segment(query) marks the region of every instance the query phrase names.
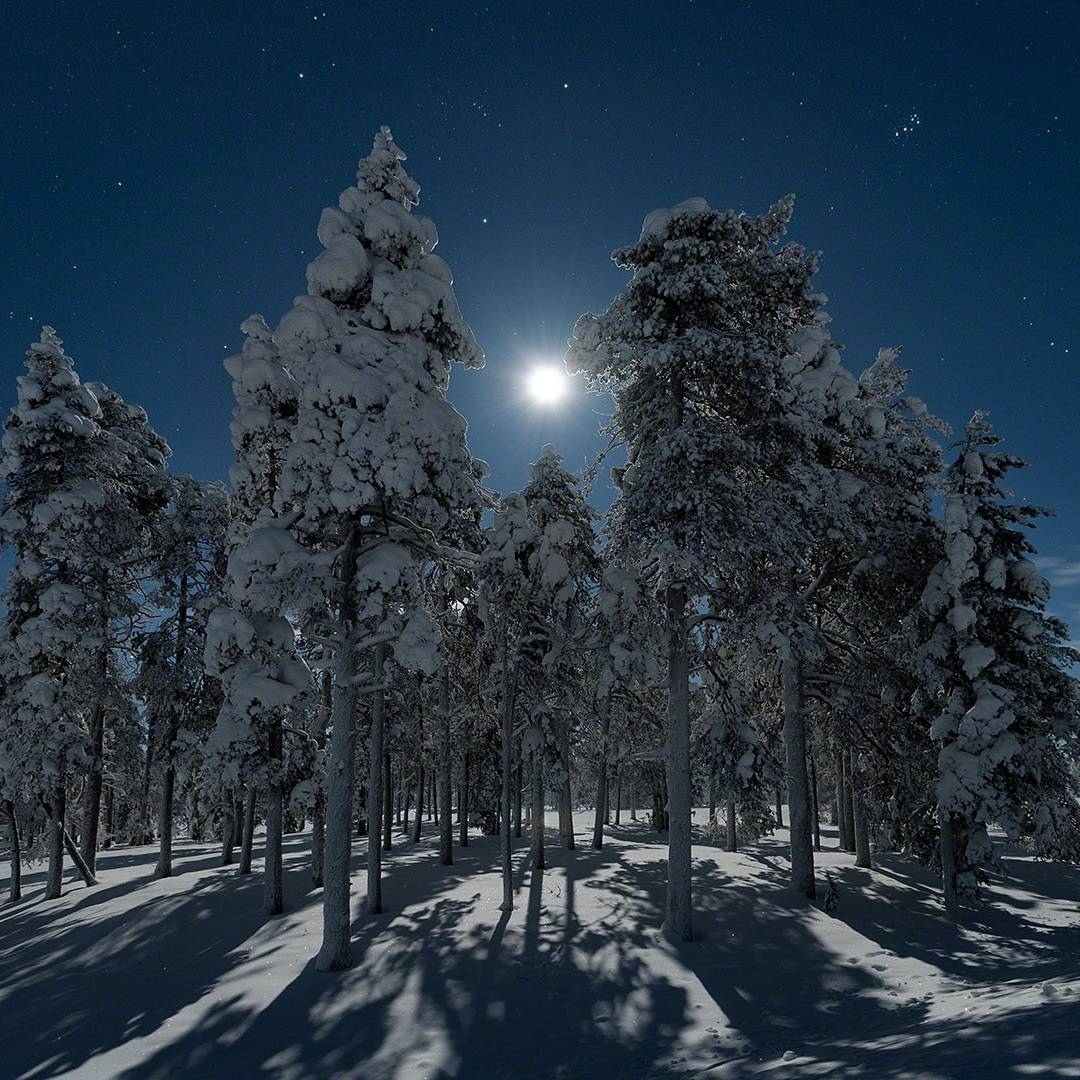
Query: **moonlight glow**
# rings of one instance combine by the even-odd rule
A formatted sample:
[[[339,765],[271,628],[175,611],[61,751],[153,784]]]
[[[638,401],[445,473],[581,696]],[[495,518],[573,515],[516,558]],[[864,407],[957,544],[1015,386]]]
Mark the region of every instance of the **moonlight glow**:
[[[527,377],[526,388],[529,397],[536,405],[549,406],[558,403],[566,394],[568,387],[568,378],[560,368],[552,363],[534,367]]]

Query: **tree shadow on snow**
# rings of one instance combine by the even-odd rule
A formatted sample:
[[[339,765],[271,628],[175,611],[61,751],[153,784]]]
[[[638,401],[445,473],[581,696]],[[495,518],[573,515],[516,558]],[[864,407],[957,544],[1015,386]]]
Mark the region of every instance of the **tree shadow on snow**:
[[[787,887],[786,849],[779,840],[764,840],[733,856],[695,848],[695,941],[672,946],[658,938],[666,885],[665,836],[647,844],[634,827],[610,837],[603,851],[548,849],[546,872],[527,871],[528,839],[515,842],[516,911],[497,911],[498,838],[480,837],[454,852],[454,866],[439,865],[436,837],[395,846],[384,861],[385,914],[372,918],[363,913],[364,845],[353,845],[354,967],[345,973],[317,973],[311,960],[267,1004],[258,1004],[227,976],[258,982],[257,964],[271,955],[320,901],[309,885],[308,836],[286,838],[286,918],[265,931],[259,874],[240,879],[229,867],[103,916],[86,898],[28,909],[0,927],[0,998],[23,1019],[19,1035],[4,1040],[3,1074],[51,1075],[153,1032],[167,1039],[169,1019],[212,992],[219,996],[201,1018],[122,1075],[128,1078],[361,1076],[368,1080],[408,1074],[429,1077],[566,1077],[687,1075],[692,1067],[677,1055],[690,1038],[705,1075],[750,1075],[761,1065],[781,1076],[807,1074],[776,1060],[788,1049],[842,1075],[1005,1075],[1020,1063],[1068,1061],[1072,1001],[1045,1001],[1039,1015],[1052,1025],[1040,1036],[1011,1016],[968,1023],[960,1016],[932,1021],[926,1000],[893,998],[876,970],[848,964],[824,943],[818,913]],[[917,957],[952,975],[990,984],[1016,977],[1018,954],[1026,978],[1066,972],[1080,945],[1076,926],[1033,928],[1016,909],[995,905],[982,928],[1011,944],[1009,956],[978,956],[985,943],[959,937],[942,919],[933,878],[897,857],[883,856],[874,873],[839,867],[842,921],[886,950]],[[1027,888],[1046,888],[1069,903],[1076,877],[1056,878],[1030,862],[1012,868]],[[692,973],[724,1014],[707,1032],[698,1022],[687,987]],[[244,942],[263,929],[258,956]],[[115,885],[117,898],[147,881]],[[192,850],[191,859],[212,858],[209,849]]]
[[[876,855],[873,872],[848,866],[834,871],[841,891],[838,917],[864,937],[879,944],[887,954],[915,957],[959,982],[986,986],[1017,982],[1029,983],[1076,975],[1076,959],[1080,952],[1080,921],[1073,917],[1065,923],[1040,921],[1038,914],[1051,898],[1075,915],[1080,897],[1080,871],[1075,867],[1037,863],[1027,859],[1006,858],[1007,879],[996,876],[989,882],[979,905],[964,909],[958,926],[953,924],[944,914],[938,878],[933,871],[895,854]]]
[[[6,1076],[51,1075],[76,1067],[93,1056],[157,1030],[181,1009],[206,994],[223,975],[245,958],[239,946],[268,921],[261,911],[261,873],[239,877],[234,866],[221,869],[177,890],[163,892],[99,917],[96,911],[104,902],[152,885],[155,879],[138,878],[112,886],[104,885],[46,904],[12,908],[0,927],[0,994],[4,1027],[11,1025],[0,1056],[0,1073]],[[296,907],[310,887],[306,839],[297,836],[286,839],[284,883],[287,906]],[[213,858],[203,846],[194,862],[204,867]],[[107,882],[107,858],[98,865]],[[177,878],[192,869],[177,867]]]
[[[39,930],[53,922],[69,920],[72,911],[80,911],[134,892],[157,880],[154,872],[158,858],[157,844],[129,848],[114,848],[98,853],[96,869],[97,886],[87,887],[69,860],[65,859],[65,877],[62,892],[65,903],[44,902],[45,869],[24,871],[22,877],[23,899],[15,904],[0,904],[0,950],[7,932],[12,930],[17,918],[20,936]],[[173,871],[171,879],[220,867],[220,849],[188,840],[176,840],[173,846]],[[146,874],[127,876],[121,881],[109,884],[111,872],[134,868],[144,869]],[[300,833],[284,837],[282,850],[286,855],[303,843]],[[253,851],[254,862],[261,858],[262,846],[257,836]],[[7,879],[0,879],[0,891],[7,891]],[[222,871],[236,873],[235,863]]]
[[[640,952],[653,938],[652,922],[621,918],[586,928],[578,917],[575,898],[604,864],[621,861],[618,852],[548,849],[548,872],[528,873],[512,914],[488,909],[477,919],[480,892],[464,897],[443,895],[471,874],[498,873],[498,839],[482,838],[465,851],[455,849],[455,867],[439,867],[432,850],[403,849],[387,868],[386,895],[427,896],[425,901],[400,913],[371,918],[358,913],[353,938],[354,968],[338,975],[315,972],[312,963],[267,1007],[257,1013],[236,1008],[216,1014],[125,1076],[165,1078],[206,1068],[211,1059],[215,1075],[297,1077],[345,1074],[374,1078],[400,1075],[402,1053],[410,1052],[410,1075],[543,1077],[654,1074],[650,1064],[672,1047],[685,1021],[686,991],[649,971]],[[527,844],[517,846],[516,859],[525,860]]]

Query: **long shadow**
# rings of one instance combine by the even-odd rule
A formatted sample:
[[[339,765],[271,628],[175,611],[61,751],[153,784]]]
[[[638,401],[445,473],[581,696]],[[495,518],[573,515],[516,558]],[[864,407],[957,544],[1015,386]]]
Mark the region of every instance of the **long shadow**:
[[[235,952],[266,920],[261,913],[259,877],[240,879],[226,873],[204,877],[185,891],[157,897],[137,908],[102,918],[50,928],[6,957],[0,991],[24,1019],[18,1036],[4,1039],[3,1074],[17,1077],[33,1069],[46,1076],[76,1067],[94,1055],[158,1030],[180,1010],[212,990],[220,978],[244,958]],[[307,868],[285,870],[286,897],[294,907],[307,891]]]
[[[525,910],[476,918],[480,894],[465,898],[446,896],[445,891],[460,884],[462,871],[498,873],[497,838],[483,838],[468,850],[475,866],[431,869],[430,861],[403,860],[389,872],[412,897],[431,887],[426,903],[392,918],[360,920],[353,938],[354,968],[345,974],[324,975],[305,968],[270,1005],[257,1014],[232,1006],[227,1016],[217,1012],[125,1076],[162,1078],[191,1073],[204,1059],[206,1045],[214,1043],[214,1069],[222,1076],[317,1076],[346,1074],[374,1078],[400,1075],[402,1050],[408,1050],[415,1075],[539,1077],[667,1074],[653,1062],[671,1049],[686,1020],[687,992],[649,970],[641,954],[652,938],[650,926],[616,918],[573,934],[574,955],[567,948],[567,921],[561,918],[566,895],[553,879],[572,867],[576,887],[590,887],[601,867],[622,861],[618,852],[548,851],[549,872],[530,874]],[[528,847],[521,846],[516,858],[525,859]]]
[[[157,860],[156,846],[144,854],[120,860],[100,859],[97,869],[98,885],[87,888],[80,879],[65,884],[62,902],[43,902],[43,891],[28,894],[22,902],[0,908],[0,960],[10,943],[26,939],[54,924],[60,925],[70,923],[72,916],[81,917],[94,907],[133,893],[159,880],[152,872]],[[235,875],[240,881],[260,880],[263,845],[257,844],[253,849],[253,872],[250,878],[238,878],[235,865],[220,867],[220,853],[201,845],[181,841],[174,853],[174,866],[171,880],[217,868],[224,875]],[[302,834],[292,834],[283,840],[283,865],[287,867],[306,858],[308,842]],[[144,876],[131,876],[110,884],[110,872],[119,867],[146,866],[149,872]]]
[[[230,1026],[244,1033],[215,1054],[215,1067],[230,1075],[323,1075],[352,1070],[366,1077],[390,1077],[400,1062],[402,1030],[412,1039],[410,1066],[423,1074],[513,1076],[685,1075],[685,1068],[670,1056],[691,1020],[687,991],[656,972],[644,955],[656,947],[667,873],[662,858],[629,862],[617,843],[600,852],[548,850],[549,871],[529,875],[526,911],[501,917],[496,925],[468,921],[477,900],[444,896],[429,867],[411,860],[392,869],[402,890],[416,896],[420,878],[434,888],[426,905],[385,922],[363,921],[354,936],[356,969],[340,977],[303,973],[259,1016],[234,1016]],[[733,1031],[717,1037],[725,1055],[779,1056],[791,1046],[817,1039],[829,1028],[883,1036],[910,1029],[926,1018],[925,1004],[891,1005],[873,996],[883,985],[873,972],[842,970],[806,924],[806,907],[783,887],[758,875],[740,884],[729,880],[711,858],[696,862],[698,941],[676,949],[679,962],[695,974],[722,1009]],[[194,1068],[208,1040],[221,1039],[227,1030],[219,1016],[208,1020],[129,1076],[162,1078]],[[583,925],[577,911],[584,891],[602,889],[608,905]],[[480,842],[470,853],[477,871],[497,872],[497,845]],[[839,1039],[827,1051],[840,1061],[861,1061],[860,1052]]]
[[[98,852],[96,869],[99,876],[115,870],[143,866],[152,874],[158,858],[158,846],[153,844],[110,848]],[[214,865],[215,854],[206,843],[193,842],[187,839],[176,839],[173,846],[174,872],[178,871],[185,860],[197,859],[200,865]],[[22,876],[23,885],[32,885],[44,884],[47,872],[42,861],[28,866],[24,864]],[[65,857],[65,890],[83,887],[81,879],[69,859]],[[0,878],[0,889],[6,889],[10,876],[10,868]]]
[[[1019,887],[1034,894],[1040,906],[1045,896],[1054,894],[1075,912],[1080,896],[1080,871],[1072,867],[1034,863],[1026,859],[1005,859],[1009,879],[990,882],[979,905],[965,910],[958,927],[945,917],[937,879],[931,870],[896,855],[881,855],[873,872],[846,866],[835,871],[841,895],[837,916],[857,932],[895,955],[914,957],[960,981],[983,986],[1019,980],[1029,982],[1075,976],[1080,947],[1080,922],[1046,923],[1024,916],[1037,902],[1011,895],[1010,890]]]
[[[925,1006],[886,1006],[875,993],[884,987],[873,971],[843,969],[808,924],[809,905],[783,884],[784,877],[756,873],[734,879],[709,857],[695,859],[694,941],[672,946],[682,964],[696,976],[724,1014],[730,1030],[714,1032],[716,1063],[731,1065],[732,1060],[777,1058],[842,1020],[846,1029],[870,1032],[902,1029],[918,1023],[925,1014]],[[627,908],[618,917],[632,917],[655,927],[664,915],[667,865],[658,860],[620,867],[606,888],[623,898]]]
[[[266,923],[259,911],[259,875],[241,880],[228,868],[104,919],[89,911],[81,922],[48,919],[0,958],[0,1017],[11,1002],[36,1025],[4,1041],[3,1075],[52,1075],[144,1035],[167,1035],[168,1019],[212,992],[223,994],[192,1026],[121,1075],[131,1079],[183,1076],[296,1077],[351,1075],[378,1080],[402,1075],[403,1061],[415,1075],[520,1077],[683,1076],[688,1069],[674,1056],[695,1023],[687,975],[695,976],[723,1012],[727,1026],[716,1025],[714,1059],[726,1076],[745,1075],[789,1049],[840,1075],[1001,1075],[1035,1061],[1051,1066],[1076,1060],[1068,1016],[1076,1000],[1047,1001],[1018,1023],[1016,1010],[972,1025],[960,1017],[934,1018],[926,1000],[891,1001],[875,971],[845,966],[814,924],[823,917],[787,888],[781,843],[765,842],[743,853],[738,868],[698,848],[694,868],[696,941],[674,947],[658,941],[667,878],[663,852],[615,838],[601,851],[548,848],[546,873],[526,873],[528,839],[514,845],[515,881],[520,883],[517,911],[497,912],[498,838],[475,837],[468,849],[455,848],[455,866],[440,866],[434,837],[393,849],[384,863],[387,914],[369,918],[362,911],[363,844],[354,846],[354,968],[344,973],[317,973],[310,961],[266,1004],[222,980],[242,964],[248,983],[296,925],[285,921],[253,957],[242,945]],[[959,961],[949,967],[958,942],[945,933],[926,874],[900,859],[886,856],[875,876],[842,867],[840,915],[854,930],[894,951],[970,977],[978,942],[962,943]],[[1032,952],[1033,966],[1021,973],[1066,971],[1080,946],[1075,925],[1050,931],[1058,960],[1039,950],[1047,937],[1011,909],[996,910],[985,929]],[[319,902],[309,885],[306,836],[287,840],[286,899],[294,914]],[[1011,978],[1000,955],[975,968],[987,981]],[[1039,881],[1042,867],[1028,863],[1013,869],[1024,885]],[[658,948],[682,974],[669,978],[657,960]],[[795,1063],[776,1067],[776,1075],[808,1075]],[[1069,895],[1072,879],[1053,887]]]

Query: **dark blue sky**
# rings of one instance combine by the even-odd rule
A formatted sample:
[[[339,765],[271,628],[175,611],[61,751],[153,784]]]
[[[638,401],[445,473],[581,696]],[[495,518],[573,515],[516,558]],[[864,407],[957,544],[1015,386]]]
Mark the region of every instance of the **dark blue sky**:
[[[441,235],[440,253],[454,269],[459,300],[489,358],[484,373],[456,376],[451,395],[470,421],[472,449],[492,463],[497,487],[516,487],[544,441],[554,441],[578,467],[595,451],[598,401],[578,397],[558,412],[540,413],[522,399],[519,382],[533,357],[558,357],[578,313],[605,307],[626,278],[607,261],[611,248],[635,240],[645,212],[695,195],[755,213],[789,190],[799,197],[791,237],[825,253],[819,281],[852,369],[865,367],[880,344],[902,344],[914,391],[955,427],[980,406],[1031,468],[1016,478],[1017,496],[1060,511],[1036,535],[1057,589],[1054,608],[1080,626],[1080,545],[1076,258],[1077,4],[864,4],[597,3],[562,5],[191,3],[159,15],[164,5],[111,2],[7,5],[0,54],[0,145],[4,145],[0,335],[11,398],[27,343],[43,321],[56,325],[85,379],[102,379],[143,405],[175,449],[175,467],[205,478],[226,474],[231,393],[220,361],[240,346],[239,322],[258,310],[273,324],[303,286],[319,213],[349,182],[379,123],[390,123]]]

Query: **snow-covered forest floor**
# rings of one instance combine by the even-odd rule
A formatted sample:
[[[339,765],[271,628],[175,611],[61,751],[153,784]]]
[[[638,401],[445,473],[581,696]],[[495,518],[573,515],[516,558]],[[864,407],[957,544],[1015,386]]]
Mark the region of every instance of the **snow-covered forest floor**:
[[[603,852],[588,849],[589,813],[576,815],[578,851],[556,847],[552,814],[547,871],[533,877],[524,869],[527,840],[517,840],[518,910],[501,915],[497,838],[475,835],[450,868],[439,865],[433,828],[418,847],[398,838],[384,865],[387,914],[373,919],[360,913],[365,841],[354,844],[354,969],[344,974],[319,974],[312,965],[321,930],[320,894],[309,887],[309,835],[290,835],[285,840],[286,915],[262,917],[259,862],[248,879],[220,866],[217,845],[177,841],[175,878],[154,880],[155,847],[113,849],[99,856],[99,887],[69,881],[60,900],[43,901],[43,867],[30,868],[23,903],[0,908],[0,1075],[7,1077],[431,1077],[635,1077],[703,1074],[711,1077],[843,1075],[933,1077],[1080,1076],[1080,868],[1036,862],[1017,852],[1006,857],[1007,879],[995,878],[985,907],[958,933],[944,919],[937,882],[928,871],[896,856],[880,856],[874,871],[857,870],[826,827],[818,872],[833,869],[840,903],[833,915],[803,903],[787,886],[786,829],[733,855],[698,835],[694,850],[696,941],[675,947],[659,936],[665,885],[664,839],[634,821],[612,829]]]

